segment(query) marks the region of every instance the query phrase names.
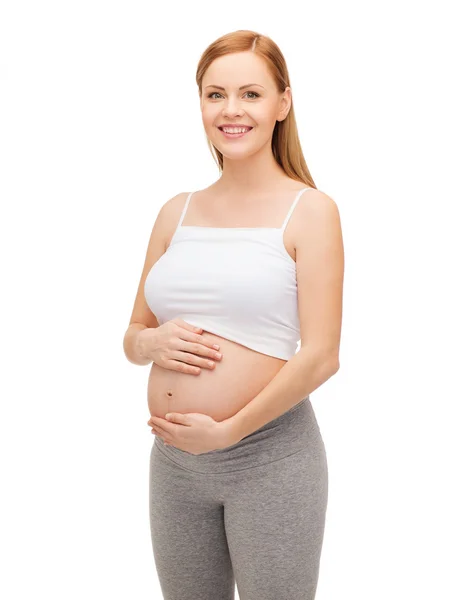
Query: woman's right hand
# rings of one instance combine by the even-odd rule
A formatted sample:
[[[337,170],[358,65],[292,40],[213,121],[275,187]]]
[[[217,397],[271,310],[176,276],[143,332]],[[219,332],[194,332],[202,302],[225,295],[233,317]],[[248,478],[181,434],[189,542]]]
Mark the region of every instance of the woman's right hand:
[[[218,351],[213,347],[213,343],[205,339],[201,333],[201,329],[193,326],[179,318],[170,320],[156,328],[147,328],[140,331],[137,340],[137,344],[142,355],[148,357],[160,367],[184,373],[198,375],[201,368],[214,368],[215,364],[210,365],[209,361],[216,361],[221,359],[217,355]]]

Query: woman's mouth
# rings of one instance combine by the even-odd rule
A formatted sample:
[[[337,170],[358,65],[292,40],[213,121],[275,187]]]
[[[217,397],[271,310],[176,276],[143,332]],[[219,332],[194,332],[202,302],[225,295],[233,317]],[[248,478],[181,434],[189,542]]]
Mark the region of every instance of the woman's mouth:
[[[222,127],[218,127],[218,128],[225,138],[230,139],[236,139],[241,138],[249,133],[253,128],[253,127],[248,128],[247,130],[245,127],[243,131],[241,128],[229,128],[224,131]]]

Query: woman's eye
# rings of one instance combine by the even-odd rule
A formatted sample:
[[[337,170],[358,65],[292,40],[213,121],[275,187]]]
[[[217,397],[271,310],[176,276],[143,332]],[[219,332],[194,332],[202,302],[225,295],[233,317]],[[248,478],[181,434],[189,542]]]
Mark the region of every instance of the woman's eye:
[[[249,91],[245,93],[248,94],[253,94],[255,98],[259,97],[260,95],[256,92]],[[220,95],[222,95],[217,92],[213,92],[208,95],[208,98],[211,98],[216,94],[220,96]],[[252,98],[250,99],[255,99],[253,98]]]

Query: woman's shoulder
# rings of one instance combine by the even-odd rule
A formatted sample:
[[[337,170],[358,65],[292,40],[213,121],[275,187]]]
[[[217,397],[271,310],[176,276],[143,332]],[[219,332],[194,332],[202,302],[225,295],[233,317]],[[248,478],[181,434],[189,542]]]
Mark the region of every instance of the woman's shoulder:
[[[165,201],[163,205],[162,205],[156,218],[156,223],[159,223],[159,227],[165,240],[165,247],[167,248],[170,240],[173,236],[185,204],[190,192],[180,192],[169,199]]]

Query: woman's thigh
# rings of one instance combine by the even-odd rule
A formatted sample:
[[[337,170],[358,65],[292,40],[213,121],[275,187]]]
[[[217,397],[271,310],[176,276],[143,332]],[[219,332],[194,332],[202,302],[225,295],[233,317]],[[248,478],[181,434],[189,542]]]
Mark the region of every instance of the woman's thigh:
[[[155,563],[164,600],[234,600],[235,582],[224,527],[224,509],[222,503],[212,494],[203,474],[188,471],[163,454],[157,445],[153,443],[150,459],[149,502],[151,537]]]
[[[317,434],[302,450],[281,459],[254,468],[232,473],[230,480],[226,481],[224,514],[226,534],[237,586],[241,600],[314,600],[317,586],[328,496],[328,475],[326,455],[322,437]]]

